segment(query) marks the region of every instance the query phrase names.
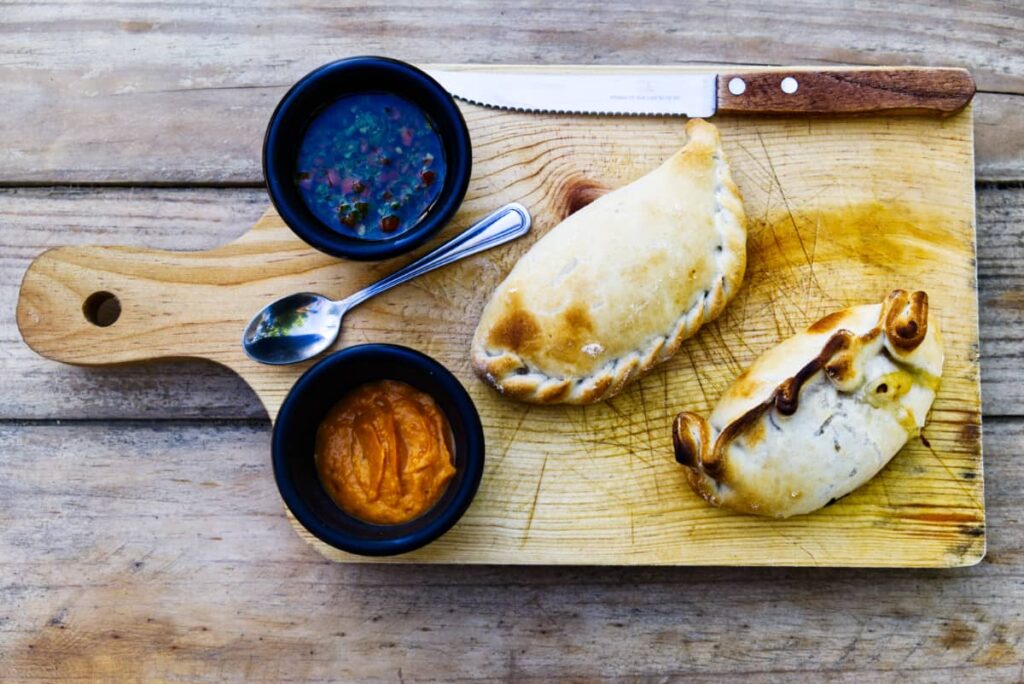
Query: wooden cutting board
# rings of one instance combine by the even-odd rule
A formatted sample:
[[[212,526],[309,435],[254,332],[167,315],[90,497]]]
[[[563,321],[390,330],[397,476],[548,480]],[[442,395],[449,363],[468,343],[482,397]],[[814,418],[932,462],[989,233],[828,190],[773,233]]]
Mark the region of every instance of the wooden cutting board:
[[[519,200],[534,213],[534,230],[521,240],[420,278],[363,305],[347,316],[339,347],[368,342],[402,343],[435,357],[458,376],[475,400],[485,427],[488,463],[476,500],[458,526],[428,548],[384,562],[675,565],[961,566],[976,563],[984,556],[985,538],[980,418],[972,122],[971,108],[947,119],[928,116],[794,117],[724,116],[715,117],[749,216],[748,271],[742,290],[720,318],[684,344],[678,355],[610,401],[587,407],[534,407],[505,400],[475,379],[467,357],[471,336],[488,295],[532,243],[576,208],[652,169],[685,142],[682,119],[532,115],[463,106],[474,145],[473,175],[465,203],[453,223],[424,252],[503,203]],[[784,522],[714,510],[691,492],[672,454],[670,425],[679,410],[707,412],[734,377],[766,349],[836,308],[879,301],[893,288],[926,289],[944,332],[947,358],[943,382],[922,439],[913,439],[877,478],[828,509]],[[250,231],[232,243],[207,252],[182,253],[120,247],[64,247],[45,252],[30,266],[22,286],[16,318],[25,341],[41,355],[67,363],[99,365],[168,357],[206,357],[233,369],[251,384],[273,419],[294,379],[309,366],[269,367],[250,362],[239,345],[243,326],[263,304],[292,291],[316,291],[338,299],[392,271],[410,258],[372,264],[340,261],[308,248],[269,210]],[[97,292],[113,293],[121,305],[120,318],[107,328],[92,324],[85,313],[96,319]],[[330,559],[364,561],[327,547],[300,529],[300,533]]]

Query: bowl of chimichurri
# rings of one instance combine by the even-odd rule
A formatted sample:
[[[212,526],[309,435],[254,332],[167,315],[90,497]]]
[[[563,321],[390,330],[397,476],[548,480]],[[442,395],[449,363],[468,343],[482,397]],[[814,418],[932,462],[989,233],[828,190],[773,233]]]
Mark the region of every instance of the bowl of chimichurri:
[[[331,255],[364,260],[389,258],[423,244],[455,214],[465,194],[471,170],[471,147],[467,126],[453,98],[427,74],[405,62],[379,57],[355,57],[327,64],[308,74],[289,90],[272,115],[264,141],[263,160],[264,175],[271,200],[285,223],[308,244]]]

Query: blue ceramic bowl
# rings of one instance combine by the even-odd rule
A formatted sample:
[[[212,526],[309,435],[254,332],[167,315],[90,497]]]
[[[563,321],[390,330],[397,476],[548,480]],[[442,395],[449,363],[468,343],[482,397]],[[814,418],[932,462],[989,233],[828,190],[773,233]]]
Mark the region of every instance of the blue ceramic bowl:
[[[353,57],[324,65],[306,75],[287,92],[273,113],[266,132],[263,150],[263,173],[270,197],[281,218],[299,237],[316,249],[335,256],[363,260],[386,259],[410,250],[426,241],[450,220],[461,204],[469,182],[472,160],[470,136],[460,110],[449,93],[426,73],[404,62],[380,57]],[[307,207],[295,182],[298,152],[309,123],[322,108],[342,96],[361,92],[386,92],[400,96],[416,104],[432,121],[443,143],[447,168],[440,195],[426,214],[414,228],[391,239],[370,241],[346,236],[323,224]]]
[[[293,515],[310,533],[331,546],[350,553],[371,556],[395,555],[420,548],[442,535],[458,521],[470,504],[477,490],[483,471],[485,451],[483,434],[479,416],[468,394],[456,378],[435,360],[409,348],[383,344],[367,344],[347,348],[325,358],[313,366],[296,382],[280,408],[273,432],[272,459],[276,482],[285,503]],[[410,522],[394,525],[378,525],[365,522],[349,515],[336,505],[322,486],[315,467],[314,448],[317,428],[331,407],[350,390],[363,383],[382,379],[400,380],[432,396],[449,421],[453,437],[455,474],[444,494],[430,510]]]

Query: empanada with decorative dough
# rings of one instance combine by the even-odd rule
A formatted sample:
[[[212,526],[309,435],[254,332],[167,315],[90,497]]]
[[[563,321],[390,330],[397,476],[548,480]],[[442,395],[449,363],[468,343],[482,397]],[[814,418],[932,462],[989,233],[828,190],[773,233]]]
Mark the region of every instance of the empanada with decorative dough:
[[[844,496],[874,477],[923,426],[938,389],[944,357],[937,319],[929,314],[927,293],[895,290],[880,304],[852,307],[831,314],[761,355],[725,392],[707,420],[693,413],[680,413],[672,427],[676,459],[687,468],[691,486],[709,503],[738,511],[781,518],[812,512]]]
[[[687,144],[659,167],[639,179],[592,202],[564,220],[537,242],[519,261],[486,305],[472,343],[472,362],[480,376],[506,396],[535,403],[589,403],[609,398],[672,354],[706,322],[716,318],[740,287],[746,264],[746,219],[739,191],[733,183],[716,127],[699,119],[687,123]]]

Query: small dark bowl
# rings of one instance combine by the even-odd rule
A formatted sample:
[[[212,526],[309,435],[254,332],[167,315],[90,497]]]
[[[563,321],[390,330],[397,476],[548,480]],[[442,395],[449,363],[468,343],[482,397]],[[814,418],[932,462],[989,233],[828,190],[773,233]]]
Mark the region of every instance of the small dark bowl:
[[[310,533],[331,546],[350,553],[371,556],[395,555],[417,549],[441,536],[458,521],[470,504],[478,488],[484,465],[484,439],[479,416],[468,394],[456,378],[436,361],[415,350],[395,345],[368,344],[351,347],[330,355],[313,366],[295,383],[280,409],[273,432],[272,457],[275,479],[285,503],[295,517]],[[314,460],[315,436],[319,425],[331,407],[350,390],[363,383],[381,379],[392,379],[402,381],[432,396],[448,419],[452,431],[456,472],[444,494],[430,510],[410,522],[393,525],[378,525],[365,522],[347,514],[335,504],[320,483]]]
[[[263,152],[263,173],[270,197],[281,218],[299,237],[316,249],[335,256],[361,260],[384,259],[409,251],[427,240],[450,220],[462,202],[470,178],[472,159],[470,137],[460,110],[449,93],[426,73],[404,62],[380,57],[353,57],[324,65],[306,75],[287,92],[272,115],[265,136]],[[386,92],[400,96],[416,104],[432,121],[443,143],[447,170],[440,194],[425,216],[410,230],[391,239],[368,241],[346,236],[323,224],[307,207],[295,182],[298,152],[308,125],[321,108],[345,95],[361,92]]]

